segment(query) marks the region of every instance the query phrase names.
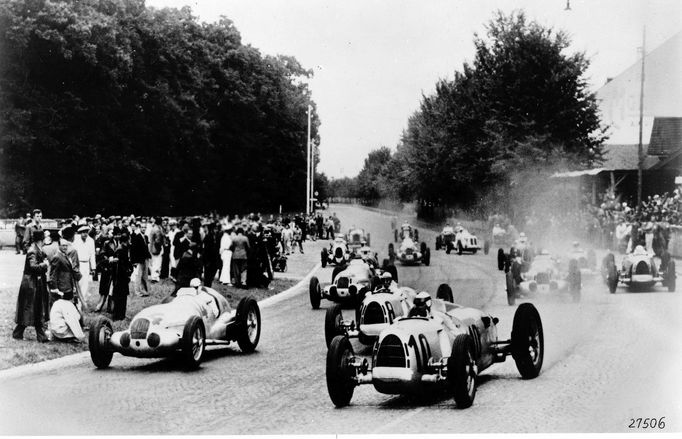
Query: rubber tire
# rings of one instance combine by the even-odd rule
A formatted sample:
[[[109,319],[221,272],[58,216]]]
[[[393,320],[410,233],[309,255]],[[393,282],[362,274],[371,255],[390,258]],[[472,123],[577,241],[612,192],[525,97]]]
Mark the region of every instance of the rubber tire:
[[[581,296],[581,273],[578,267],[578,262],[576,259],[572,259],[569,261],[568,284],[568,288],[571,295],[572,301],[576,303],[580,302]]]
[[[423,259],[425,266],[429,266],[431,257],[430,250],[429,248],[426,248],[423,258]]]
[[[398,272],[397,267],[393,264],[389,264],[384,270],[390,273],[391,273],[393,279],[397,284],[398,280]]]
[[[675,292],[676,288],[676,282],[675,263],[676,262],[671,258],[666,269],[665,278],[666,283],[669,292]]]
[[[181,357],[185,365],[188,370],[195,370],[200,366],[205,350],[206,331],[203,322],[199,316],[192,316],[186,321],[183,332],[183,335],[180,341],[180,347]],[[193,334],[198,327],[200,327],[203,335],[202,347],[202,351],[199,358],[194,358],[193,349]]]
[[[321,296],[319,280],[316,276],[312,276],[309,282],[309,293],[310,301],[312,309],[319,309],[321,300]]]
[[[544,356],[544,336],[542,324],[540,316],[534,305],[530,303],[522,303],[517,309],[514,315],[511,338],[511,351],[519,372],[524,379],[531,379],[538,376],[542,367]],[[538,345],[538,356],[535,363],[529,355],[529,336],[537,329],[539,338]]]
[[[327,352],[326,365],[326,380],[328,392],[331,400],[336,407],[346,407],[351,401],[356,384],[352,377],[353,370],[346,363],[348,356],[354,355],[352,346],[348,338],[344,336],[336,336],[332,341]]]
[[[451,254],[452,250],[452,243],[447,243],[445,244],[446,248],[446,254]]]
[[[327,266],[328,258],[328,253],[326,248],[325,248],[321,250],[321,264],[322,268],[325,268]]]
[[[394,229],[394,242],[398,243],[398,230],[396,229]]]
[[[395,257],[395,249],[393,243],[389,243],[388,246],[388,250],[389,260],[393,260]]]
[[[113,332],[113,326],[111,320],[103,316],[98,316],[94,324],[90,326],[88,344],[90,355],[94,365],[99,369],[104,369],[109,367],[113,356],[113,350],[109,348],[104,344],[100,343],[99,334],[102,329],[109,332],[110,336]]]
[[[484,254],[487,255],[489,254],[490,246],[490,242],[487,240],[485,240],[483,250],[484,250]]]
[[[367,246],[371,246],[370,235],[370,233],[367,233],[366,236],[366,240]]]
[[[332,274],[331,282],[334,283],[335,280],[337,275],[341,272],[345,270],[346,266],[344,265],[338,265],[334,267]]]
[[[516,287],[515,282],[513,278],[513,274],[510,271],[505,274],[506,284],[507,300],[509,306],[514,306],[516,297]]]
[[[345,335],[340,324],[341,319],[342,321],[342,307],[338,304],[333,304],[331,307],[327,308],[325,316],[325,340],[327,348],[329,348],[333,339],[337,336],[341,336]]]
[[[420,245],[420,251],[423,255],[426,252],[427,246],[425,242],[422,242]]]
[[[442,246],[441,244],[442,240],[441,236],[437,236],[436,238],[435,247],[436,251],[440,250]]]
[[[615,294],[617,289],[618,283],[618,273],[615,264],[610,263],[607,267],[607,277],[606,281],[610,294]]]
[[[257,302],[253,297],[249,296],[241,299],[237,307],[236,320],[238,327],[238,333],[237,342],[242,352],[247,353],[253,352],[258,344],[261,333],[261,313]],[[254,341],[251,341],[248,336],[247,329],[247,317],[250,310],[255,311],[257,330],[256,336]]]
[[[452,290],[450,286],[446,283],[441,283],[437,289],[436,298],[439,299],[449,302],[454,303],[454,299]]]
[[[463,247],[461,241],[458,241],[458,255],[462,255],[463,253]]]
[[[498,265],[498,269],[499,271],[503,271],[505,269],[507,256],[502,248],[499,248],[498,251],[497,259]]]
[[[467,388],[470,374],[467,368],[467,362],[470,366],[476,363],[475,353],[473,340],[469,334],[460,334],[454,339],[452,352],[447,362],[448,373],[447,377],[449,390],[453,395],[458,409],[464,409],[469,407],[473,404],[475,397],[477,376],[474,375],[471,391]]]
[[[413,235],[414,237],[413,241],[418,242],[419,240],[419,233],[418,229],[414,229],[413,231]]]

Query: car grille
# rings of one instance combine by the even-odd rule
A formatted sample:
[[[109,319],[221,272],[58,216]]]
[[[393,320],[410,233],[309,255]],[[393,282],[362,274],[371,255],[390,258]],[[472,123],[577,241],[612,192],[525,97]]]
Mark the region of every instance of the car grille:
[[[349,287],[349,279],[346,277],[339,277],[337,280],[337,285],[336,283],[337,288],[344,288],[344,289]]]
[[[396,335],[390,334],[384,338],[378,350],[377,354],[376,367],[393,367],[406,368],[406,357],[403,345],[400,340]]]
[[[639,261],[641,262],[638,262],[635,268],[634,273],[636,275],[642,275],[649,274],[649,268],[648,264],[644,261]]]
[[[337,247],[334,254],[336,258],[340,258],[343,257],[343,250],[339,247]]]
[[[414,251],[412,248],[407,248],[405,252],[408,255],[412,255]]]
[[[131,339],[145,339],[147,335],[147,332],[149,328],[149,319],[140,318],[133,321],[130,328]]]
[[[540,273],[538,273],[535,278],[536,282],[539,284],[548,284],[549,282],[549,277],[548,273],[544,272]]]
[[[470,241],[471,247],[476,247],[478,246],[477,239],[475,238],[470,238]]]
[[[384,314],[382,308],[377,302],[372,302],[367,305],[363,318],[363,324],[372,324],[385,323]]]

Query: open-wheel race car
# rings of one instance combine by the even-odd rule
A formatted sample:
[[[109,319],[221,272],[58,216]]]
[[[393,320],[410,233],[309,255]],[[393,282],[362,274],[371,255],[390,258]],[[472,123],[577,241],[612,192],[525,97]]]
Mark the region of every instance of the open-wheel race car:
[[[476,236],[461,226],[454,228],[446,224],[440,235],[436,236],[436,250],[445,249],[446,253],[449,254],[454,250],[460,255],[466,252],[470,252],[474,254],[482,248]]]
[[[569,293],[574,302],[580,301],[581,295],[581,275],[576,258],[569,260],[567,273],[562,270],[559,261],[554,259],[546,250],[535,256],[529,265],[524,264],[522,255],[518,254],[511,261],[505,272],[507,299],[510,306],[514,305],[517,298],[533,297],[543,294]]]
[[[356,338],[365,345],[373,344],[378,338],[381,332],[397,319],[408,315],[413,306],[416,291],[408,287],[400,287],[387,272],[380,276],[381,284],[372,291],[366,293],[360,306],[356,308],[355,319],[344,319],[340,305],[336,304],[327,309],[325,321],[325,338],[328,348],[334,336],[343,335],[349,338]],[[437,298],[449,302],[453,302],[453,293],[448,284],[441,284],[437,291]]]
[[[407,236],[402,242],[396,253],[393,243],[389,243],[388,249],[389,259],[392,260],[398,259],[403,265],[416,265],[422,263],[428,267],[430,264],[430,256],[431,258],[430,250],[424,241],[422,242],[418,249],[416,242]]]
[[[602,270],[603,276],[611,294],[615,293],[620,282],[621,283],[632,290],[639,291],[651,291],[656,284],[658,283],[667,288],[670,293],[676,291],[676,283],[675,262],[666,251],[661,258],[661,264],[658,268],[653,257],[641,245],[637,245],[633,252],[625,256],[622,262],[622,268],[618,270],[615,263],[615,258],[613,253],[609,253],[604,259],[602,266]]]
[[[97,368],[106,368],[110,365],[114,351],[126,356],[145,358],[160,358],[179,354],[188,369],[195,369],[200,365],[207,345],[228,345],[235,340],[243,352],[249,353],[254,351],[259,341],[261,329],[261,316],[257,301],[251,297],[245,297],[239,303],[236,310],[232,309],[226,299],[216,291],[201,285],[199,279],[193,279],[190,287],[180,288],[174,298],[166,303],[154,305],[144,309],[134,316],[127,330],[113,332],[111,320],[101,316],[91,326],[89,332],[89,348],[92,361]]]
[[[410,238],[414,241],[419,241],[419,233],[418,229],[414,228],[408,223],[404,222],[399,229],[393,229],[394,237],[394,242],[398,243],[406,238]]]
[[[380,270],[373,263],[363,260],[359,255],[355,255],[347,265],[334,267],[332,274],[331,283],[323,287],[316,276],[312,276],[309,282],[309,296],[312,309],[318,309],[323,298],[335,302],[356,305],[362,302],[362,299],[367,291],[372,291],[379,283],[379,276],[385,271],[391,273],[392,277],[397,280],[397,271],[395,266],[388,264],[386,260]]]
[[[454,399],[458,408],[467,408],[473,404],[476,392],[478,375],[493,364],[504,361],[508,355],[512,356],[522,377],[528,379],[538,377],[542,366],[544,353],[544,338],[541,318],[536,308],[528,302],[519,306],[514,316],[511,338],[506,340],[498,340],[497,327],[498,319],[485,312],[428,297],[428,293],[422,292],[415,297],[415,305],[407,317],[400,318],[381,332],[373,350],[371,360],[356,355],[348,337],[341,335],[334,337],[328,349],[326,363],[326,379],[329,396],[335,406],[344,407],[350,403],[356,386],[371,383],[378,392],[386,394],[431,394],[440,389],[446,390]],[[428,305],[430,301],[434,302],[428,312]]]
[[[597,268],[596,252],[592,249],[588,249],[586,250],[581,247],[578,242],[574,242],[573,247],[567,256],[569,260],[574,259],[576,260],[580,271],[583,278],[596,275],[598,273]]]
[[[323,268],[328,265],[345,265],[351,258],[351,252],[346,240],[342,234],[337,234],[333,241],[329,245],[329,249],[325,248],[321,249],[321,265]]]
[[[371,245],[370,234],[363,229],[359,228],[351,228],[346,236],[346,241],[351,253],[362,247]]]

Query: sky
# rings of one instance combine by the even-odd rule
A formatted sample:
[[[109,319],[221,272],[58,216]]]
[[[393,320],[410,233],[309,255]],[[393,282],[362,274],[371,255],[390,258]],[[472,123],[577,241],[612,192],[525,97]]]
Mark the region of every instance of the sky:
[[[584,52],[592,62],[586,76],[593,91],[637,61],[645,27],[647,53],[682,30],[682,0],[570,0],[570,10],[566,10],[566,0],[196,0],[147,0],[146,5],[157,7],[181,7],[188,4],[201,21],[213,22],[223,15],[232,20],[242,36],[242,42],[257,48],[264,54],[281,54],[295,56],[305,68],[314,69],[314,77],[308,82],[320,119],[320,160],[318,171],[334,178],[357,175],[370,151],[385,145],[394,150],[409,118],[418,108],[423,95],[432,93],[438,80],[444,78],[451,79],[464,63],[473,61],[473,33],[481,35],[497,10],[507,13],[523,9],[527,18],[568,33],[573,43],[567,52]]]

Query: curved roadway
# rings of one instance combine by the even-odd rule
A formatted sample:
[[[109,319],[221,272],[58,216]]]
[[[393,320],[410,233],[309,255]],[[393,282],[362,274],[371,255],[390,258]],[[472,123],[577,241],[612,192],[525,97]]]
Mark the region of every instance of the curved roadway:
[[[521,381],[512,359],[482,372],[474,406],[465,410],[457,410],[452,399],[441,395],[425,401],[377,393],[371,385],[357,388],[350,407],[336,410],[328,398],[325,381],[325,348],[323,326],[326,300],[319,311],[310,309],[306,284],[295,296],[262,309],[263,329],[257,353],[243,356],[238,348],[211,348],[199,371],[185,372],[174,361],[133,359],[115,355],[110,370],[96,370],[87,357],[62,366],[0,379],[0,434],[278,434],[566,432],[628,432],[631,418],[666,416],[666,432],[681,430],[682,398],[678,393],[682,376],[681,295],[663,292],[609,295],[598,281],[584,288],[581,304],[571,304],[568,298],[556,297],[536,302],[545,328],[545,362],[540,378]],[[420,229],[420,235],[432,249],[431,267],[398,267],[401,284],[433,292],[442,281],[452,285],[457,303],[483,308],[500,318],[499,336],[509,336],[514,308],[507,306],[502,276],[496,269],[494,255],[448,255],[433,248],[435,233]],[[346,230],[352,223],[370,231],[372,247],[384,258],[391,235],[389,216],[348,206],[334,206]],[[322,282],[329,282],[331,268],[316,272]]]

